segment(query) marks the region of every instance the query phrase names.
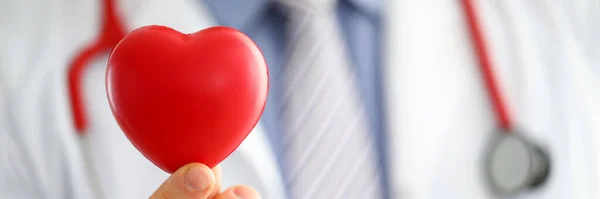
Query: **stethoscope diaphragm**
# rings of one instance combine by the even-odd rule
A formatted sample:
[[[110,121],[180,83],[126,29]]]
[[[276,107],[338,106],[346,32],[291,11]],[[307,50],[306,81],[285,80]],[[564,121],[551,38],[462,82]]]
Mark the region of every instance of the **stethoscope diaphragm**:
[[[536,145],[528,139],[517,133],[506,133],[496,133],[495,138],[487,155],[485,163],[485,170],[490,187],[494,191],[501,195],[513,195],[524,190],[535,188],[544,183],[548,177],[550,172],[550,160],[548,155],[543,149]]]

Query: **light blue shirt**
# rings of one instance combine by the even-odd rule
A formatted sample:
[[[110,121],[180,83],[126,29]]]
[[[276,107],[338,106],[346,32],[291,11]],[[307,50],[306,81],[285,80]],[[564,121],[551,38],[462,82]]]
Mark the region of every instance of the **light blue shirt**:
[[[353,65],[356,69],[362,96],[366,103],[367,111],[372,129],[375,134],[379,159],[379,166],[383,172],[383,184],[386,191],[385,198],[389,198],[389,183],[386,157],[385,134],[383,112],[383,99],[381,85],[381,13],[382,5],[381,0],[341,0],[337,9],[338,18],[344,34]],[[203,0],[212,12],[219,24],[235,28],[243,32],[253,39],[264,54],[268,66],[270,78],[270,88],[266,106],[261,121],[265,127],[276,154],[281,157],[282,146],[280,141],[281,129],[277,122],[278,115],[274,107],[278,104],[281,91],[280,82],[273,82],[279,79],[273,76],[280,73],[286,61],[283,53],[286,49],[285,26],[286,18],[270,0]],[[278,162],[282,163],[280,157]]]

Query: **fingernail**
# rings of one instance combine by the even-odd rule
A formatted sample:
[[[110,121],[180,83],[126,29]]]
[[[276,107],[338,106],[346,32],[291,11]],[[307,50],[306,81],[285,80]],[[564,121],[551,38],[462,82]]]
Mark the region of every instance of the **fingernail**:
[[[204,191],[210,187],[214,182],[215,181],[214,176],[210,170],[206,168],[198,167],[191,167],[186,173],[184,179],[185,184],[190,188],[195,191],[199,191],[200,192]]]

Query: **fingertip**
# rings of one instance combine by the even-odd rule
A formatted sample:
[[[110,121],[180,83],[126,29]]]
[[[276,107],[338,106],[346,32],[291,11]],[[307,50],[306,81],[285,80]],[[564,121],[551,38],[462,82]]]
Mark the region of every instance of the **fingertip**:
[[[155,199],[182,198],[207,198],[215,185],[215,178],[212,170],[205,165],[196,163],[183,166],[174,173],[157,189],[150,198]]]
[[[236,197],[240,199],[260,199],[261,197],[259,193],[254,188],[247,186],[238,186],[233,188],[233,192]]]
[[[214,187],[215,181],[215,176],[210,168],[203,164],[195,163],[185,165],[186,169],[184,176],[184,183],[190,191],[201,192],[210,192],[212,187]]]
[[[261,197],[259,193],[254,189],[250,187],[242,185],[232,187],[228,189],[221,194],[216,197],[218,199],[260,199]]]

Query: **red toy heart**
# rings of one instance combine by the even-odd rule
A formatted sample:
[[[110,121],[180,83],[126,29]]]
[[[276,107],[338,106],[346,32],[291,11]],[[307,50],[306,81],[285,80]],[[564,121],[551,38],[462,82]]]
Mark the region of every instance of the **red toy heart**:
[[[159,167],[167,172],[172,173],[185,164],[196,162],[202,163],[212,168],[234,151],[256,125],[265,105],[268,87],[268,73],[265,61],[259,49],[250,38],[235,29],[224,27],[213,27],[191,34],[184,34],[164,26],[147,26],[132,31],[115,47],[109,58],[106,76],[106,87],[112,112],[121,128],[131,142],[142,154]]]

